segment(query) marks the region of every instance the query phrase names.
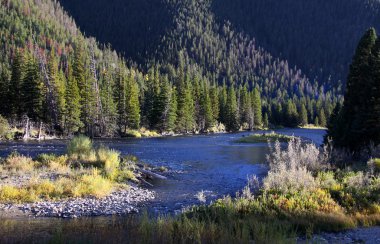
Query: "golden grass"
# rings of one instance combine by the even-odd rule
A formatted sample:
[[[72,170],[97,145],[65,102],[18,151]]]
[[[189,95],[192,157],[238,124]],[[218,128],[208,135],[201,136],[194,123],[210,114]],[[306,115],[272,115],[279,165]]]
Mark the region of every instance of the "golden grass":
[[[17,153],[13,153],[4,161],[2,166],[4,170],[5,170],[12,173],[19,172],[30,172],[34,170],[34,162],[32,159],[32,158],[20,155]]]

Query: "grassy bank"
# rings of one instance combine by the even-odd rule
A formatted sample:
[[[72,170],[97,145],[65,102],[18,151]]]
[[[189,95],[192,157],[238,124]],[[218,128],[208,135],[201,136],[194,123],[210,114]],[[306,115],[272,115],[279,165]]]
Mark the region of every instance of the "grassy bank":
[[[268,160],[270,170],[267,177],[260,181],[254,176],[250,178],[247,186],[234,197],[225,197],[209,205],[197,206],[174,218],[161,218],[153,220],[143,217],[136,225],[135,232],[129,234],[132,240],[143,240],[148,243],[156,242],[161,243],[195,242],[200,243],[248,243],[252,241],[259,243],[294,243],[296,235],[303,235],[310,236],[314,233],[322,231],[339,231],[360,226],[367,226],[380,225],[380,176],[379,159],[373,160],[362,166],[360,170],[354,170],[350,167],[339,168],[332,164],[337,158],[327,148],[321,149],[312,144],[302,144],[300,139],[292,138],[289,143],[287,148],[281,149],[279,141],[272,147]]]
[[[282,142],[287,142],[291,140],[292,138],[292,136],[290,136],[282,134],[278,134],[274,132],[270,132],[272,133],[251,134],[253,135],[246,136],[239,139],[234,142],[241,143],[267,143],[268,141],[273,142],[277,141]]]
[[[73,139],[68,145],[68,151],[67,155],[59,156],[48,154],[41,154],[35,159],[14,153],[0,161],[0,175],[2,179],[0,186],[0,203],[11,203],[34,202],[42,200],[55,200],[72,197],[81,197],[92,196],[100,198],[108,195],[114,190],[126,188],[129,180],[136,180],[133,162],[121,158],[119,152],[104,147],[94,148],[89,138],[80,136]]]

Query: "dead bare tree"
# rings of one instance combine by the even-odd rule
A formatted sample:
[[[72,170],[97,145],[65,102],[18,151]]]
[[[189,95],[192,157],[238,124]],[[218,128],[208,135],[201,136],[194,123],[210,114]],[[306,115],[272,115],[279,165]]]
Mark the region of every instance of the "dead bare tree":
[[[50,79],[46,66],[46,60],[45,55],[43,55],[39,48],[38,44],[34,36],[33,36],[35,52],[35,56],[37,57],[39,64],[40,73],[41,73],[43,80],[43,82],[47,90],[47,98],[48,110],[53,120],[54,126],[58,126],[58,110],[56,98],[55,93],[55,87],[51,80]]]

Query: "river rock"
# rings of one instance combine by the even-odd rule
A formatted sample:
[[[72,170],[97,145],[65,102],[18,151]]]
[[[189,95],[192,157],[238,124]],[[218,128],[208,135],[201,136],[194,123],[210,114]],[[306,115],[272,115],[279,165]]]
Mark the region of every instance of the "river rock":
[[[94,197],[80,198],[72,198],[54,202],[41,202],[31,205],[29,204],[19,205],[18,209],[26,213],[30,213],[32,216],[39,217],[51,217],[72,218],[97,216],[106,215],[123,215],[131,213],[137,213],[140,205],[155,198],[154,192],[144,189],[132,186],[130,186],[129,189],[125,190],[116,191],[104,198],[99,199]],[[0,207],[4,208],[6,207],[2,206]]]

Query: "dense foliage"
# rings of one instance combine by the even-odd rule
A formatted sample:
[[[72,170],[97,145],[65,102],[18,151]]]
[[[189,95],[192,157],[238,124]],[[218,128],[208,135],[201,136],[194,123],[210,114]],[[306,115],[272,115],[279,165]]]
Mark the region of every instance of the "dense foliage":
[[[375,146],[380,145],[380,78],[379,74],[380,70],[380,38],[377,37],[375,29],[371,28],[365,34],[360,41],[358,46],[350,68],[344,102],[342,108],[339,103],[334,111],[329,124],[329,132],[327,136],[331,138],[336,146],[342,147],[357,151],[366,147],[370,146],[371,142]]]

